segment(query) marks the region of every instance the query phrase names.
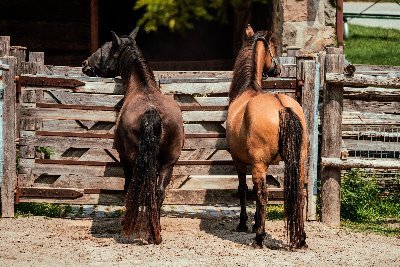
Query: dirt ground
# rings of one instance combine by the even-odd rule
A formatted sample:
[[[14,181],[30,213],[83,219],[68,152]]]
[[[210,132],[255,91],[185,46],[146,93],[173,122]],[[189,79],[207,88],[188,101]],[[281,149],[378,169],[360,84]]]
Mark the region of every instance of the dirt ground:
[[[42,217],[21,217],[14,219],[0,219],[0,266],[125,266],[129,265],[154,266],[309,266],[400,266],[400,238],[379,236],[373,234],[355,233],[345,229],[332,229],[316,222],[306,224],[309,248],[290,252],[285,245],[284,221],[267,221],[268,235],[263,249],[254,249],[249,245],[254,237],[254,233],[240,233],[233,231],[239,218],[202,216],[196,215],[190,217],[168,213],[162,216],[162,227],[163,243],[159,245],[146,245],[120,238],[120,218],[51,219]]]

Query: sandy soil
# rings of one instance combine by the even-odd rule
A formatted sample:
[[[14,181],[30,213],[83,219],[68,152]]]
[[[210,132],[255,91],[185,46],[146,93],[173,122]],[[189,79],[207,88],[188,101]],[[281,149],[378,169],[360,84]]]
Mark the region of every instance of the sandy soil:
[[[0,266],[125,266],[129,265],[154,266],[318,266],[400,266],[400,239],[380,236],[372,234],[355,233],[344,229],[330,229],[319,223],[307,223],[306,227],[309,249],[290,251],[286,249],[284,226],[283,221],[267,221],[268,238],[264,249],[254,249],[249,245],[254,237],[253,233],[238,233],[234,231],[238,218],[233,218],[198,216],[186,217],[167,214],[162,217],[163,241],[162,245],[145,245],[121,238],[119,234],[120,228],[120,218],[62,219],[52,219],[40,217],[33,217],[10,219],[0,219]]]

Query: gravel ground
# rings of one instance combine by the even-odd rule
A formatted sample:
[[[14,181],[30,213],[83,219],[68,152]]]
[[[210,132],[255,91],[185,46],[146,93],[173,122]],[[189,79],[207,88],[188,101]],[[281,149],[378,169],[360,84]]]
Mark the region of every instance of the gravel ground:
[[[238,221],[237,215],[229,216],[213,216],[203,213],[181,213],[165,211],[161,220],[163,241],[161,245],[145,245],[137,240],[130,240],[119,237],[121,217],[112,218],[104,217],[84,218],[52,219],[41,217],[21,217],[13,219],[0,219],[0,266],[125,266],[129,265],[152,266],[256,266],[264,265],[273,266],[400,266],[400,238],[386,237],[371,234],[355,233],[345,229],[331,229],[318,222],[306,223],[308,248],[291,252],[287,249],[283,221],[267,221],[267,235],[264,249],[254,249],[249,245],[254,237],[254,233],[240,233],[233,231]]]

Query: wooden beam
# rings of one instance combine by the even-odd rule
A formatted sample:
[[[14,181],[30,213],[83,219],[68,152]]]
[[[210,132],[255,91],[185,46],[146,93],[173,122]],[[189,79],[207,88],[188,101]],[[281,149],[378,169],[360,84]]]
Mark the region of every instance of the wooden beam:
[[[347,86],[375,86],[387,88],[400,88],[400,77],[395,77],[387,75],[375,76],[377,75],[355,74],[352,76],[348,76],[340,72],[344,71],[339,69],[337,73],[326,73],[326,82],[330,84],[335,84]]]
[[[349,158],[345,160],[343,160],[339,158],[332,158],[322,157],[321,160],[321,164],[322,166],[331,167],[335,167],[343,169],[356,168],[367,168],[390,169],[400,169],[400,162],[399,160],[395,160],[371,159],[355,159]]]
[[[340,158],[342,137],[341,135],[342,127],[343,99],[343,84],[336,84],[328,83],[324,88],[323,116],[322,123],[322,142],[321,153],[322,157],[333,157]],[[340,182],[341,172],[340,168],[330,167],[326,167],[322,170],[321,187],[322,213],[322,222],[330,226],[336,227],[340,227]],[[335,48],[327,50],[325,65],[325,72],[327,77],[331,73],[342,72],[344,64],[343,59],[344,59],[340,49],[333,49]]]
[[[5,64],[9,65],[9,70],[3,74],[3,79],[5,86],[3,101],[3,152],[3,179],[1,187],[2,217],[14,217],[14,191],[16,184],[16,166],[15,162],[16,158],[16,148],[15,144],[16,132],[15,133],[16,125],[16,93],[14,79],[14,71],[17,61],[15,57],[6,57],[0,58]]]

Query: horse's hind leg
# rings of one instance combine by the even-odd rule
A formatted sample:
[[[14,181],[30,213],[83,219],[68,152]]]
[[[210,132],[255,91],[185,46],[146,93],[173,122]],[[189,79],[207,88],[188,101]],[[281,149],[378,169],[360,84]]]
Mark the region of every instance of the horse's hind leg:
[[[120,162],[122,166],[124,173],[125,178],[124,189],[124,193],[126,194],[129,187],[130,181],[131,183],[133,173],[133,169],[131,165],[126,160],[121,157]]]
[[[172,164],[168,164],[161,167],[159,177],[159,181],[158,190],[157,194],[159,202],[159,208],[161,208],[161,206],[164,200],[165,196],[165,190],[168,185],[171,181],[173,170],[173,166]]]
[[[241,211],[240,214],[240,222],[236,229],[237,231],[242,232],[246,232],[248,231],[247,222],[248,218],[246,210],[246,205],[247,191],[248,189],[246,181],[246,164],[245,164],[241,162],[236,159],[234,159],[234,164],[238,174],[239,183],[238,190],[240,198]]]
[[[255,224],[254,229],[256,233],[255,244],[259,247],[263,247],[263,241],[266,235],[265,230],[266,208],[267,203],[268,199],[268,193],[266,181],[266,174],[267,168],[264,163],[258,163],[253,165],[252,176],[254,187],[254,191],[256,194],[256,205]]]

